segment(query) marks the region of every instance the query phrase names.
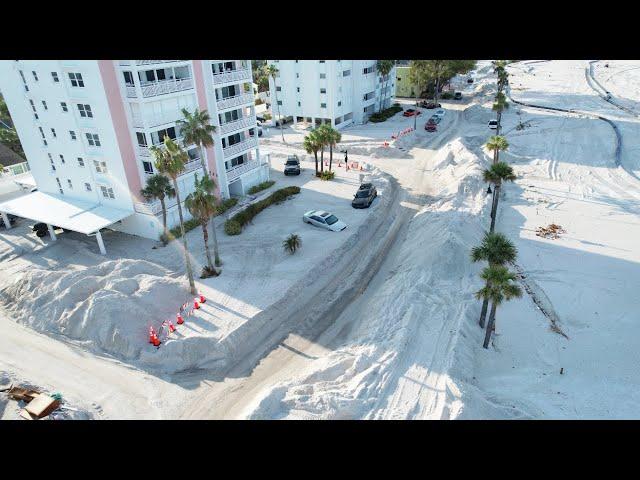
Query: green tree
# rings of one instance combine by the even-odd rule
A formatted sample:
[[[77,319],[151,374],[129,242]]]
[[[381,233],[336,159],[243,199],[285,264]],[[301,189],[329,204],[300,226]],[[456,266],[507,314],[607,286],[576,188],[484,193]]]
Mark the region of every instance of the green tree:
[[[190,289],[190,293],[194,295],[197,293],[195,286],[192,267],[190,261],[186,237],[184,227],[184,222],[182,208],[177,180],[177,178],[184,170],[184,165],[188,157],[187,153],[176,143],[169,137],[165,135],[163,148],[152,146],[150,150],[155,160],[155,167],[160,173],[169,177],[172,181],[176,196],[179,215],[180,228],[183,245],[187,273]]]
[[[485,145],[488,150],[493,152],[493,162],[494,164],[499,162],[499,152],[507,150],[509,146],[509,144],[505,137],[497,135],[490,137],[489,141]]]
[[[336,145],[341,141],[341,135],[339,131],[334,128],[329,124],[323,124],[317,129],[320,137],[325,145],[329,147],[330,160],[329,165],[329,171],[333,170],[332,169],[332,160],[333,150]]]
[[[214,275],[220,274],[214,267],[211,257],[208,240],[208,233],[207,224],[218,212],[218,201],[214,194],[215,188],[215,183],[210,177],[206,176],[199,180],[196,173],[195,178],[195,191],[191,193],[186,197],[185,202],[186,207],[194,218],[198,219],[202,227],[205,250],[208,265],[203,273],[203,277]],[[218,253],[217,238],[215,232],[215,228],[212,228],[214,240],[214,253],[216,267],[221,264]]]
[[[25,156],[20,140],[15,130],[11,128],[0,128],[0,142],[20,156],[24,158]]]
[[[183,142],[185,146],[194,144],[199,146],[201,166],[203,172],[203,176],[209,176],[205,163],[205,149],[214,145],[214,140],[212,134],[216,132],[216,127],[212,125],[209,113],[205,110],[201,111],[196,108],[192,114],[186,108],[181,109],[183,119],[178,120],[176,123],[183,138]]]
[[[283,242],[283,248],[291,254],[294,254],[300,247],[302,242],[300,236],[295,234],[290,234]]]
[[[275,65],[271,64],[265,68],[265,72],[272,78],[274,86],[274,96],[280,124],[281,134],[283,143],[286,143],[284,138],[283,129],[283,120],[280,115],[279,100],[278,102],[277,88],[275,84],[275,79],[279,72],[278,68]]]
[[[500,135],[501,129],[501,120],[502,114],[505,110],[509,108],[509,105],[506,98],[505,94],[502,92],[497,92],[494,103],[491,109],[497,113],[497,129],[496,131],[497,135]]]
[[[481,272],[481,277],[486,283],[484,287],[475,294],[478,299],[487,299],[492,302],[489,318],[487,325],[483,347],[487,349],[494,329],[497,307],[505,300],[509,300],[513,298],[519,298],[522,294],[522,289],[515,283],[516,275],[503,266],[491,266],[486,268]]]
[[[495,226],[496,216],[499,199],[499,193],[503,182],[508,181],[514,181],[516,177],[511,166],[504,162],[499,162],[494,164],[488,169],[484,170],[483,175],[484,181],[494,184],[494,190],[491,214],[491,221],[490,232],[493,233]]]
[[[320,139],[315,131],[311,131],[309,134],[304,137],[303,143],[303,147],[305,151],[309,154],[313,153],[315,158],[315,169],[316,177],[318,174],[318,152],[322,147]]]
[[[377,60],[376,68],[378,72],[382,77],[386,79],[384,86],[385,91],[389,81],[389,75],[393,68],[395,64],[395,60]],[[380,107],[378,111],[382,110],[384,106],[384,95],[385,94],[381,93],[380,97]]]
[[[165,175],[156,174],[147,178],[145,188],[141,190],[141,195],[148,200],[158,199],[160,202],[162,210],[163,230],[163,235],[161,236],[161,240],[164,245],[168,244],[169,236],[167,225],[167,213],[165,199],[168,198],[174,198],[176,194],[174,187],[171,184],[169,180]]]
[[[502,233],[486,233],[480,246],[474,247],[471,252],[471,260],[474,262],[483,261],[487,261],[490,267],[502,265],[515,261],[517,257],[517,250],[513,243]],[[489,299],[484,297],[479,322],[480,327],[484,328]]]

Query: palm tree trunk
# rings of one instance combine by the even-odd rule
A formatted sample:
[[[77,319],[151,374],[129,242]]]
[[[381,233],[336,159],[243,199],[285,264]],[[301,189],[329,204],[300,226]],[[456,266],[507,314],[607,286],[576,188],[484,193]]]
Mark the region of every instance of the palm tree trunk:
[[[321,160],[320,164],[321,172],[322,174],[324,171],[323,167],[324,163],[323,157],[324,151],[324,147],[322,147],[321,152]]]
[[[483,301],[481,313],[479,321],[479,326],[483,329],[485,325],[485,321],[489,302],[488,298],[484,298]],[[489,287],[489,282],[487,281],[485,286]]]
[[[437,77],[435,83],[434,104],[435,103],[437,106],[439,95],[439,77]]]
[[[491,218],[490,233],[494,232],[495,225],[497,213],[497,210],[499,199],[500,184],[496,184],[494,188],[494,196],[491,214]]]
[[[208,243],[208,238],[207,221],[202,221],[201,224],[203,232],[204,246],[208,264],[208,268],[213,271],[214,271],[212,260]]]
[[[273,77],[274,87],[274,91],[276,103],[277,113],[278,111],[278,117],[280,117],[280,112],[278,100],[277,91],[277,87],[275,87],[275,76]],[[284,138],[283,129],[283,125],[281,117],[280,120],[280,127],[282,139],[283,143],[286,143]]]
[[[415,103],[416,113],[418,108],[418,103],[419,93],[416,89]],[[417,115],[414,115],[414,131],[417,130]]]
[[[219,268],[222,264],[222,263],[219,256],[219,250],[218,245],[217,236],[214,223],[215,217],[211,217],[211,227],[213,240],[214,250],[214,256],[215,266]]]
[[[169,239],[167,227],[167,214],[164,196],[159,199],[160,201],[162,210],[163,226],[163,244],[165,245],[167,244]]]
[[[497,114],[497,135],[500,135],[501,127],[501,116],[502,112],[499,111]]]
[[[204,147],[201,143],[200,148],[200,159],[202,171],[205,178],[209,176],[208,171],[205,164],[205,158],[204,160],[205,154],[204,156],[205,151]]]
[[[499,159],[499,150],[500,149],[496,148],[493,153],[493,164],[494,164],[498,163]]]
[[[330,150],[330,154],[329,171],[333,170],[332,169],[332,144],[329,145]]]
[[[185,258],[186,269],[189,282],[190,289],[190,293],[194,295],[197,293],[195,286],[192,267],[190,262],[187,243],[185,234],[182,207],[181,207],[179,191],[177,182],[177,178],[173,178],[174,190],[175,188],[179,216],[181,235],[182,239]]]
[[[493,329],[495,322],[495,317],[497,305],[496,305],[495,300],[492,304],[488,323],[486,328],[485,339],[484,338],[483,348],[487,349],[490,341]]]
[[[315,163],[315,171],[317,177],[318,171],[318,158],[317,151],[318,150],[314,151]]]

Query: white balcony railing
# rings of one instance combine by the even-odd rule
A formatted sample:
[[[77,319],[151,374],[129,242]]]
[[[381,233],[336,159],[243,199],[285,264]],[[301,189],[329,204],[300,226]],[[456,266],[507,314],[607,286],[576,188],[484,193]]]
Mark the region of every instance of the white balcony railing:
[[[141,84],[142,96],[146,98],[164,94],[172,93],[187,90],[193,88],[193,80],[190,78],[182,78],[184,79],[165,80]]]
[[[257,126],[254,117],[247,117],[225,123],[220,126],[220,132],[223,134],[227,134],[235,131],[253,127]]]
[[[160,214],[162,210],[162,206],[159,200],[152,200],[154,201],[142,202],[138,202],[134,203],[134,208],[136,212],[151,215],[156,215]],[[185,169],[181,175],[187,174],[201,168],[200,158],[198,157],[185,164]],[[165,201],[165,205],[168,210],[177,205],[177,201],[174,196],[173,200],[168,197]],[[153,173],[146,173],[147,177],[153,175]],[[182,199],[186,198],[186,193]]]
[[[137,94],[135,86],[126,85],[126,94],[127,98],[137,98]]]
[[[244,151],[257,147],[258,143],[258,139],[250,137],[242,141],[233,145],[223,148],[224,157],[227,158],[235,156],[239,154]]]
[[[155,64],[168,63],[182,61],[180,60],[135,60],[135,64],[138,66],[143,65],[148,65]]]
[[[136,145],[136,150],[138,155],[144,157],[151,157],[150,148],[149,146],[140,145]],[[182,141],[182,137],[180,137],[173,139],[175,143],[181,145],[185,150],[189,150],[195,147],[195,145],[183,145]],[[163,143],[159,143],[154,145],[155,146],[161,149],[165,148]]]
[[[213,73],[213,84],[221,84],[229,82],[233,82],[248,81],[252,80],[252,76],[250,71],[248,68],[234,70],[218,73]]]
[[[175,113],[170,114],[147,116],[145,118],[139,113],[132,113],[132,123],[135,128],[155,127],[166,124],[173,124],[181,117]]]
[[[229,108],[247,104],[252,104],[254,101],[254,95],[251,93],[247,93],[223,99],[217,101],[217,106],[219,110],[223,110]]]
[[[226,171],[227,181],[230,182],[236,179],[242,175],[260,166],[257,159],[254,159]]]

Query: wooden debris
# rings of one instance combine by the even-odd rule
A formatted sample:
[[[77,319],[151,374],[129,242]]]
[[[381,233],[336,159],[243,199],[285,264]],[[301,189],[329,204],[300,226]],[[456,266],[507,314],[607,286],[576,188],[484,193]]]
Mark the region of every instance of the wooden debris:
[[[33,415],[37,418],[42,418],[48,415],[53,411],[57,409],[60,405],[60,401],[46,394],[40,394],[32,400],[25,408],[24,410]]]
[[[566,231],[559,225],[553,223],[545,227],[538,227],[536,230],[536,235],[543,238],[556,239],[560,238],[560,234],[566,233]]]
[[[40,394],[37,390],[30,389],[17,386],[15,387],[11,387],[7,392],[8,398],[19,401],[21,400],[27,403],[31,402],[34,398]]]

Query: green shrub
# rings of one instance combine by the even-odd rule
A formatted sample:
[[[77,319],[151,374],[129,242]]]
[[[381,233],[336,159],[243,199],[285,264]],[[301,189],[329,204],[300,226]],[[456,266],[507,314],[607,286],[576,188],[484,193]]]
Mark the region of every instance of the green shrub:
[[[269,120],[272,119],[272,115],[269,113],[264,113],[264,115],[263,116],[265,120]]]
[[[256,215],[269,206],[273,204],[278,204],[290,197],[300,192],[300,188],[296,186],[290,186],[278,190],[274,192],[269,196],[257,202],[251,204],[241,211],[236,214],[230,219],[225,222],[225,232],[229,235],[238,235],[244,226],[251,222]]]
[[[248,191],[249,194],[254,194],[266,189],[269,188],[275,184],[275,181],[266,181],[251,187]]]
[[[321,175],[321,180],[328,181],[334,179],[335,175],[335,172],[331,171],[323,171]]]
[[[448,92],[442,92],[440,96],[440,98],[444,100],[448,99],[452,99],[454,96],[453,92]]]
[[[236,205],[238,203],[238,199],[236,198],[230,198],[222,201],[219,207],[219,214],[221,214],[225,212]]]
[[[370,116],[369,120],[375,123],[382,122],[386,120],[394,115],[399,112],[403,110],[403,109],[399,104],[395,104],[388,108],[375,113]]]
[[[218,213],[214,217],[224,213],[238,203],[238,198],[230,198],[224,200],[219,204]],[[184,222],[185,233],[189,232],[195,228],[200,226],[199,220],[193,218]],[[181,233],[179,225],[171,229],[168,241],[171,241],[177,238],[181,238]],[[161,235],[161,241],[163,240]]]
[[[264,102],[261,98],[257,98],[256,100],[255,98],[255,105],[259,105],[264,104]]]
[[[234,220],[229,220],[225,222],[224,226],[224,230],[226,234],[231,236],[234,235],[238,235],[242,232],[242,228],[241,224]]]

